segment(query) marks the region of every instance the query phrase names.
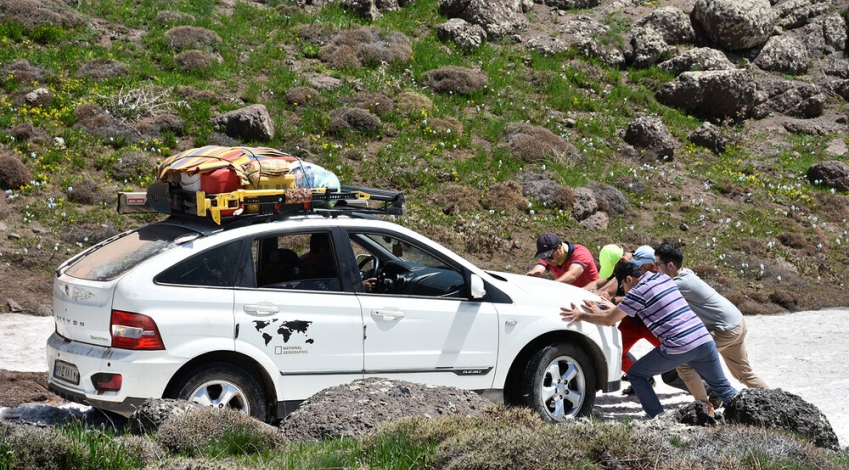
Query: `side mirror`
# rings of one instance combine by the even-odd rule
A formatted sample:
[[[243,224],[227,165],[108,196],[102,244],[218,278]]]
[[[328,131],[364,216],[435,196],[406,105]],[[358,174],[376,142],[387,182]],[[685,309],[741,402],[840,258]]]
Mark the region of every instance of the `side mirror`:
[[[483,279],[476,274],[471,274],[470,279],[470,294],[472,299],[477,300],[482,299],[486,296],[486,292],[485,285]]]

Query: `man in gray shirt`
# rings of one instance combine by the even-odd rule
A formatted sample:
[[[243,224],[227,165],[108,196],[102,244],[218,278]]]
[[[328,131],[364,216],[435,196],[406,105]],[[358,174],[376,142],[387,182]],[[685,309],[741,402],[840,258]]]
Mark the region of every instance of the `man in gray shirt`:
[[[733,377],[748,387],[768,389],[768,385],[753,372],[750,365],[744,341],[747,333],[746,325],[742,314],[736,306],[687,268],[682,269],[683,255],[677,244],[666,242],[655,248],[655,270],[671,277],[690,307],[703,322],[714,339],[718,351],[723,358]],[[700,377],[690,366],[685,364],[676,369],[690,391],[697,400],[708,402],[708,396]]]

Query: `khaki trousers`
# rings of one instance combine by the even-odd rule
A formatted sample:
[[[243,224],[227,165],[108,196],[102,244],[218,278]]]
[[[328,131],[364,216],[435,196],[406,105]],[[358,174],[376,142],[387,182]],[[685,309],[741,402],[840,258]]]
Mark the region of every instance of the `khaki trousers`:
[[[769,389],[768,385],[764,381],[754,374],[750,365],[744,341],[747,333],[747,328],[744,319],[739,325],[727,331],[714,330],[710,332],[716,344],[717,350],[724,360],[729,370],[734,378],[749,388]],[[701,378],[691,366],[685,364],[677,368],[678,373],[695,399],[707,403],[708,397]]]

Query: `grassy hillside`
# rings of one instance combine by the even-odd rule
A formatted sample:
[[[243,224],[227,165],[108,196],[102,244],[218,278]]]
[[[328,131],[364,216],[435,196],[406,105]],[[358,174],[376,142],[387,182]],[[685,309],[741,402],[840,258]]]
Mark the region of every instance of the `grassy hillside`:
[[[659,104],[653,93],[673,76],[656,68],[618,70],[570,51],[547,57],[510,40],[488,42],[471,53],[438,39],[435,27],[448,19],[439,14],[437,0],[419,0],[370,22],[335,4],[301,7],[285,2],[219,2],[211,0],[85,0],[72,7],[61,1],[6,0],[0,14],[0,183],[7,194],[0,201],[0,268],[3,274],[2,299],[12,299],[30,313],[50,303],[51,273],[61,261],[110,234],[160,218],[156,216],[119,216],[114,209],[116,191],[139,191],[154,181],[156,165],[165,157],[185,149],[210,144],[266,145],[284,150],[335,171],[344,183],[401,189],[407,194],[407,214],[397,222],[425,233],[487,268],[523,273],[533,264],[534,240],[541,232],[552,231],[597,253],[602,244],[619,243],[629,249],[670,239],[683,243],[686,262],[749,314],[847,305],[849,196],[809,182],[804,175],[810,164],[827,159],[847,162],[846,154],[828,149],[846,145],[846,136],[833,132],[816,135],[778,132],[769,120],[719,124],[730,145],[719,155],[687,142],[686,136],[702,124],[701,119]],[[275,123],[275,136],[268,142],[239,142],[217,131],[209,119],[251,104],[264,104]],[[626,145],[621,137],[627,125],[640,115],[659,116],[679,143],[674,159],[655,160]],[[626,200],[622,212],[610,210],[607,229],[589,230],[577,223],[569,195],[587,185]],[[445,66],[459,66],[482,71],[486,86],[458,83],[460,92],[437,92],[426,72]],[[562,188],[562,204],[544,204],[528,190],[527,176],[549,178]],[[611,27],[607,40],[619,41],[635,20],[631,11],[595,15]],[[558,15],[541,4],[527,14],[533,30],[552,31]],[[845,118],[845,100],[830,96],[823,119]],[[520,126],[535,126],[538,138],[522,141],[514,138]],[[370,113],[352,121],[341,111],[358,107]],[[561,138],[575,150],[544,151],[562,145]],[[603,209],[616,199],[599,198]],[[323,89],[315,79],[337,84]],[[360,26],[371,27],[371,40]],[[592,10],[566,13],[592,15]]]

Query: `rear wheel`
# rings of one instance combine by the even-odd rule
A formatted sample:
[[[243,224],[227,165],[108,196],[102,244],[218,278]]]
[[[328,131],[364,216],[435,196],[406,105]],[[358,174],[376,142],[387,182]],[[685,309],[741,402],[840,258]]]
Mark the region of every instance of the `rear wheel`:
[[[227,363],[198,366],[189,371],[175,389],[174,397],[221,409],[226,408],[233,409],[249,415],[261,421],[267,421],[267,400],[262,388],[256,379],[241,367]]]
[[[594,406],[595,394],[595,382],[594,371],[587,355],[582,349],[570,343],[560,342],[546,346],[535,353],[530,360],[524,374],[521,397],[524,405],[531,407],[540,414],[542,418],[548,422],[560,422],[573,417],[590,415]]]

